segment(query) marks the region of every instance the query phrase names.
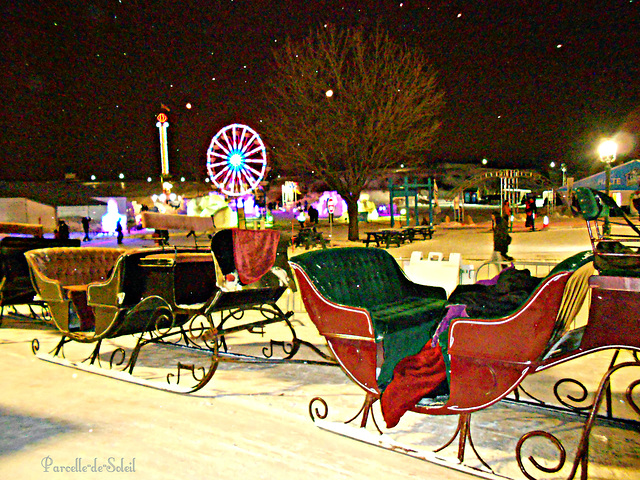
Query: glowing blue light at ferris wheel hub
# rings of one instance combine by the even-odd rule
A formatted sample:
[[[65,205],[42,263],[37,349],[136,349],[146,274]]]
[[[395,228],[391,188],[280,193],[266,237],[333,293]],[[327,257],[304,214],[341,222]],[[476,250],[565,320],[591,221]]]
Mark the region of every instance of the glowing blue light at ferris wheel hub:
[[[240,170],[244,162],[244,157],[241,152],[235,151],[233,151],[229,153],[228,161],[231,168],[235,170]]]

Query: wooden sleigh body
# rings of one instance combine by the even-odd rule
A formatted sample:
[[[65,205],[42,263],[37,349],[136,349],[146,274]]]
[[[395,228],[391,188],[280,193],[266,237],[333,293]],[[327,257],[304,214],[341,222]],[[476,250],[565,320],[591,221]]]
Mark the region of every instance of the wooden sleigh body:
[[[59,246],[80,247],[80,240],[63,240],[47,238],[40,236],[29,237],[21,236],[6,236],[0,240],[0,326],[6,310],[13,308],[13,315],[18,313],[16,306],[27,306],[31,318],[50,320],[50,316],[42,299],[38,298],[30,279],[29,268],[24,255],[26,251],[42,248],[49,248]],[[42,226],[33,226],[31,232],[42,234]],[[6,231],[15,232],[7,228],[8,224],[4,224]],[[18,233],[23,230],[17,229]]]
[[[425,398],[409,407],[410,411],[432,415],[459,415],[458,431],[440,450],[458,438],[458,461],[463,462],[467,439],[488,472],[491,468],[478,456],[470,436],[470,414],[494,404],[516,390],[527,376],[557,364],[598,350],[624,348],[640,352],[638,315],[626,315],[621,329],[611,329],[611,324],[620,323],[623,310],[630,307],[636,313],[640,295],[639,284],[621,281],[613,282],[603,277],[592,277],[593,252],[583,252],[568,259],[554,268],[519,307],[507,315],[496,318],[453,318],[438,340],[449,360],[447,376],[448,394]],[[379,376],[385,360],[385,334],[380,318],[416,305],[419,287],[409,281],[393,258],[384,250],[359,248],[310,252],[292,258],[290,262],[296,275],[307,311],[347,375],[366,392],[360,427],[366,426],[373,404],[380,399]],[[590,288],[594,293],[588,325],[576,334],[569,326]],[[423,311],[416,310],[416,317],[423,316],[430,303],[435,305],[444,298],[444,290],[422,290]],[[315,422],[326,418],[327,406],[322,399],[313,399],[309,412]],[[582,464],[584,477],[588,455],[588,434],[574,465]],[[602,395],[597,393],[592,410],[597,412]],[[619,287],[622,283],[626,289],[624,294]],[[620,367],[612,364],[612,372]],[[636,408],[629,394],[631,406]],[[318,400],[323,406],[314,405]]]
[[[283,323],[292,337],[287,340],[272,340],[263,350],[262,359],[276,361],[292,358],[304,342],[297,337],[290,319],[292,313],[282,311],[277,303],[285,291],[292,286],[286,254],[286,244],[279,245],[277,231],[239,231],[238,236],[251,244],[245,254],[259,261],[261,256],[258,245],[270,244],[259,269],[253,269],[244,276],[245,283],[238,279],[235,251],[242,248],[234,239],[236,233],[231,230],[221,230],[212,237],[211,249],[183,248],[153,248],[134,250],[103,248],[61,248],[34,250],[26,253],[35,289],[50,307],[55,324],[63,336],[57,346],[48,354],[39,353],[39,342],[34,339],[33,352],[44,359],[106,374],[113,370],[117,377],[158,388],[185,393],[196,391],[206,385],[216,371],[218,364],[231,356],[226,339],[235,333],[243,331],[259,334],[263,343],[266,329],[273,324]],[[144,347],[148,345],[188,347],[184,349],[173,349],[171,364],[162,366],[169,370],[165,381],[149,380],[147,371],[137,376],[137,366]],[[65,349],[80,344],[93,344],[93,351],[79,362],[65,361]],[[106,353],[103,348],[108,339],[111,343]],[[274,346],[281,347],[281,355],[274,351]],[[108,368],[101,368],[102,363],[108,363]]]

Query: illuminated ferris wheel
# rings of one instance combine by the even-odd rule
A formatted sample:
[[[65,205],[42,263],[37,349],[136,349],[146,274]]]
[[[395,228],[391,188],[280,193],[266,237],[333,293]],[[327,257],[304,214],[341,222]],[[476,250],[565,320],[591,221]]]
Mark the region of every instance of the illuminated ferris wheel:
[[[209,176],[215,185],[224,193],[231,196],[241,196],[257,188],[264,176],[266,168],[266,149],[259,135],[247,125],[233,124],[222,128],[213,138],[207,152],[207,168]]]

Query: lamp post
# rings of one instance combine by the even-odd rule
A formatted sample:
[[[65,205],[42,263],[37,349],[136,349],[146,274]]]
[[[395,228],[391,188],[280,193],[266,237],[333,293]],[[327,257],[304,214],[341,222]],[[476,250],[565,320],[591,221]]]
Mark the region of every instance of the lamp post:
[[[605,165],[605,193],[609,196],[610,190],[611,164],[616,160],[617,144],[614,140],[605,140],[599,145],[598,151],[600,159]],[[609,218],[609,212],[607,206],[604,219],[603,232],[604,235],[610,235],[611,229]]]

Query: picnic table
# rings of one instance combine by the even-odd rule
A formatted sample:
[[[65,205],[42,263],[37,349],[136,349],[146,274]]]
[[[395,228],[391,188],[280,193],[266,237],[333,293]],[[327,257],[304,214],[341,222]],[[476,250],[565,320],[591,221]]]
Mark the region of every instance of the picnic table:
[[[434,231],[434,227],[427,225],[422,225],[418,226],[407,226],[399,228],[388,228],[365,232],[366,233],[365,246],[367,247],[375,241],[376,247],[386,246],[384,247],[387,248],[392,244],[399,246],[406,242],[413,242],[419,234],[423,240],[431,239]]]
[[[377,247],[383,246],[388,249],[392,243],[398,246],[398,247],[406,241],[412,241],[411,237],[407,231],[403,229],[382,229],[375,231],[366,232],[367,236],[366,240],[364,242],[367,248],[371,242],[375,242]]]
[[[415,239],[416,235],[421,235],[424,241],[428,238],[431,239],[434,231],[434,227],[427,225],[418,225],[416,226],[410,226],[402,227],[402,230],[406,232],[411,242]]]

